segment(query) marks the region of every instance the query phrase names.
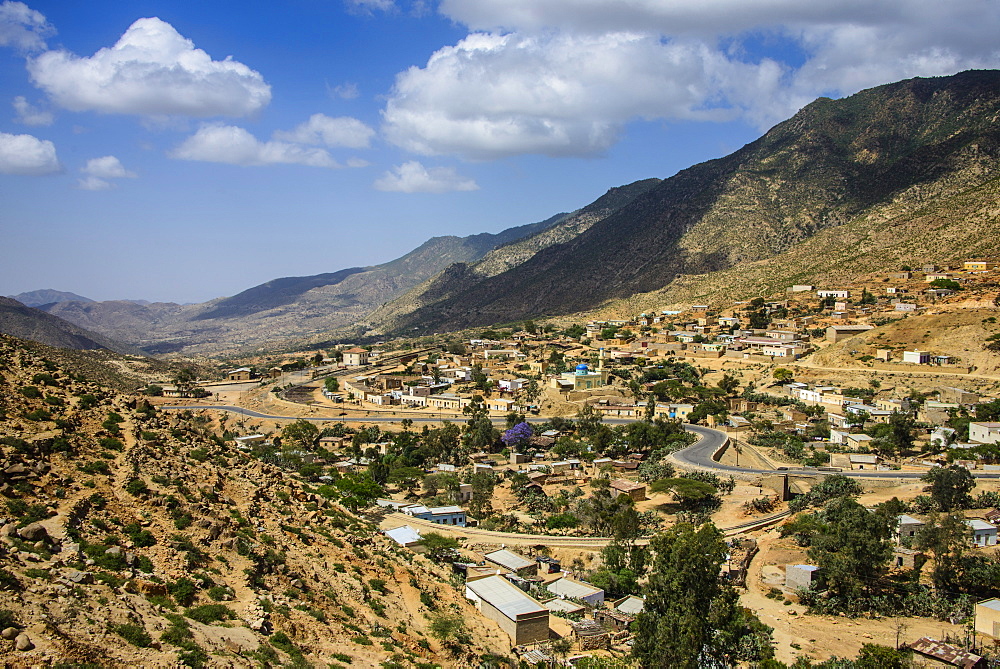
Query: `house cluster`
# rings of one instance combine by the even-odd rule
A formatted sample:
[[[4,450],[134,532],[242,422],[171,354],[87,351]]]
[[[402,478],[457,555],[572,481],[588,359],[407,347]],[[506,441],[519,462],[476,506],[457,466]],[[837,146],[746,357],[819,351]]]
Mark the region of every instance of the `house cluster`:
[[[489,552],[473,553],[474,561],[457,561],[453,563],[454,570],[465,576],[465,594],[483,616],[496,623],[507,633],[513,646],[531,646],[549,641],[552,616],[570,619],[573,636],[582,651],[605,648],[630,636],[629,625],[643,608],[643,598],[630,595],[617,600],[607,600],[603,589],[573,577],[572,573],[562,569],[560,562],[542,553],[527,557],[510,549],[503,548]],[[421,552],[420,533],[409,525],[388,530],[384,533],[402,546]]]

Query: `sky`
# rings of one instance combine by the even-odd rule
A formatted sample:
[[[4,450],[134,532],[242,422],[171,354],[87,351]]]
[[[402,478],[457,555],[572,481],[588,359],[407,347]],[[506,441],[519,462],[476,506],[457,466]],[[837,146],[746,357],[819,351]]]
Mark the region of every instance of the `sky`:
[[[286,0],[279,2],[149,0],[1,1],[0,15],[0,295],[53,287],[95,299],[199,302],[236,293],[276,277],[309,275],[390,261],[434,236],[497,232],[587,205],[612,187],[651,177],[667,178],[685,167],[737,150],[820,95],[839,97],[904,78],[1000,67],[1000,4],[994,0],[550,0]]]

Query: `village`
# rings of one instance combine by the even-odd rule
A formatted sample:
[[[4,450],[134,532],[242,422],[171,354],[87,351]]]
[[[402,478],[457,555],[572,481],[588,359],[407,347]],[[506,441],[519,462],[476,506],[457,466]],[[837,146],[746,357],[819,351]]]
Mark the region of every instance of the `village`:
[[[711,520],[726,532],[731,550],[724,577],[744,589],[743,601],[776,630],[777,658],[790,662],[800,652],[829,657],[819,632],[801,630],[808,606],[799,595],[822,575],[803,547],[783,535],[782,524],[825,476],[863,474],[857,497],[869,509],[900,499],[908,512],[894,514],[892,570],[906,570],[927,558],[911,542],[931,513],[920,477],[956,465],[976,476],[981,507],[965,506],[969,549],[993,556],[1000,516],[1000,380],[995,295],[1000,263],[974,260],[955,267],[907,268],[848,286],[792,285],[781,298],[760,298],[719,308],[702,305],[577,324],[529,323],[477,332],[465,340],[394,342],[333,347],[310,358],[257,360],[226,373],[226,380],[198,384],[206,403],[224,402],[318,424],[315,450],[281,451],[306,463],[315,481],[329,485],[341,477],[374,476],[384,495],[370,501],[386,535],[400,545],[450,564],[481,614],[499,625],[526,662],[566,660],[592,653],[626,653],[633,638],[628,626],[644,604],[636,583],[625,589],[604,570],[609,526],[586,514],[622,498],[638,517],[630,545],[679,522]],[[914,653],[942,666],[978,666],[970,649],[993,641],[1000,632],[1000,600],[988,597],[974,606],[971,628],[910,617],[908,626],[926,633],[907,642]],[[507,430],[448,451],[394,477],[385,464],[399,452],[399,434],[428,439],[454,423],[471,432],[476,421],[504,423]],[[945,313],[980,326],[979,352],[953,340],[953,346],[894,340],[893,331]],[[814,615],[832,645],[852,654],[870,638],[896,647],[889,622],[852,630],[840,620]],[[730,469],[704,469],[673,456],[697,438],[679,428],[681,423],[699,423],[725,436],[713,459]],[[264,420],[243,419],[242,447],[249,452],[281,441]],[[190,405],[188,388],[164,386],[165,401]],[[629,426],[640,423],[662,426],[653,446]],[[892,432],[900,423],[908,436],[901,441]]]

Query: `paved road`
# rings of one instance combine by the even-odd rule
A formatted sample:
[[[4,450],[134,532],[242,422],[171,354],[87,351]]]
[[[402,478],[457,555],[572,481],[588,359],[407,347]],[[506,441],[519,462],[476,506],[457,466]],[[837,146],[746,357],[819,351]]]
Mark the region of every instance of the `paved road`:
[[[799,473],[807,475],[822,475],[831,473],[809,468],[791,468],[772,470],[733,466],[714,461],[713,457],[726,440],[726,435],[720,431],[696,425],[686,425],[685,429],[698,435],[702,438],[694,444],[673,454],[674,458],[684,464],[713,470],[719,473],[741,473],[759,475],[767,475],[791,473]],[[920,472],[888,471],[840,471],[843,475],[854,478],[909,480],[919,479],[924,473]],[[1000,479],[1000,472],[992,473],[972,472],[976,478],[989,479]]]
[[[730,465],[715,461],[713,457],[725,442],[727,437],[725,433],[710,428],[688,424],[685,429],[699,436],[698,442],[673,454],[674,458],[683,464],[714,471],[724,475],[737,473],[756,475],[797,474],[821,476],[832,472],[808,468],[760,469]],[[315,422],[382,422],[397,423],[404,418],[409,418],[414,422],[439,422],[443,420],[463,420],[463,417],[455,417],[398,415],[393,417],[373,416],[361,418],[331,417],[301,417],[264,414],[252,410],[230,405],[197,405],[165,406],[160,409],[185,410],[197,410],[208,409],[226,411],[255,418],[274,420],[291,420],[302,419]],[[844,476],[862,479],[916,480],[923,476],[922,472],[886,471],[841,471]],[[994,473],[973,472],[974,477],[982,479],[1000,479],[1000,472]],[[634,419],[604,419],[607,424],[629,424]],[[528,422],[541,423],[549,419],[540,417],[529,417]],[[493,423],[503,424],[506,419],[494,418]]]

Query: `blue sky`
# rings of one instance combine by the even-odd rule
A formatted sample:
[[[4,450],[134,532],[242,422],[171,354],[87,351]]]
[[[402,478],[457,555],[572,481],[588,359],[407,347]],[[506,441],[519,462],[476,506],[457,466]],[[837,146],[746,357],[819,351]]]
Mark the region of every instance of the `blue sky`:
[[[812,4],[796,0],[424,0],[292,0],[280,3],[149,1],[0,2],[0,237],[5,251],[0,269],[0,295],[51,287],[95,298],[192,302],[228,295],[273,278],[318,273],[391,260],[436,235],[466,235],[533,222],[588,204],[609,188],[646,177],[668,177],[684,167],[732,152],[819,95],[839,96],[899,79],[1000,66],[1000,3],[977,0],[845,0]]]

